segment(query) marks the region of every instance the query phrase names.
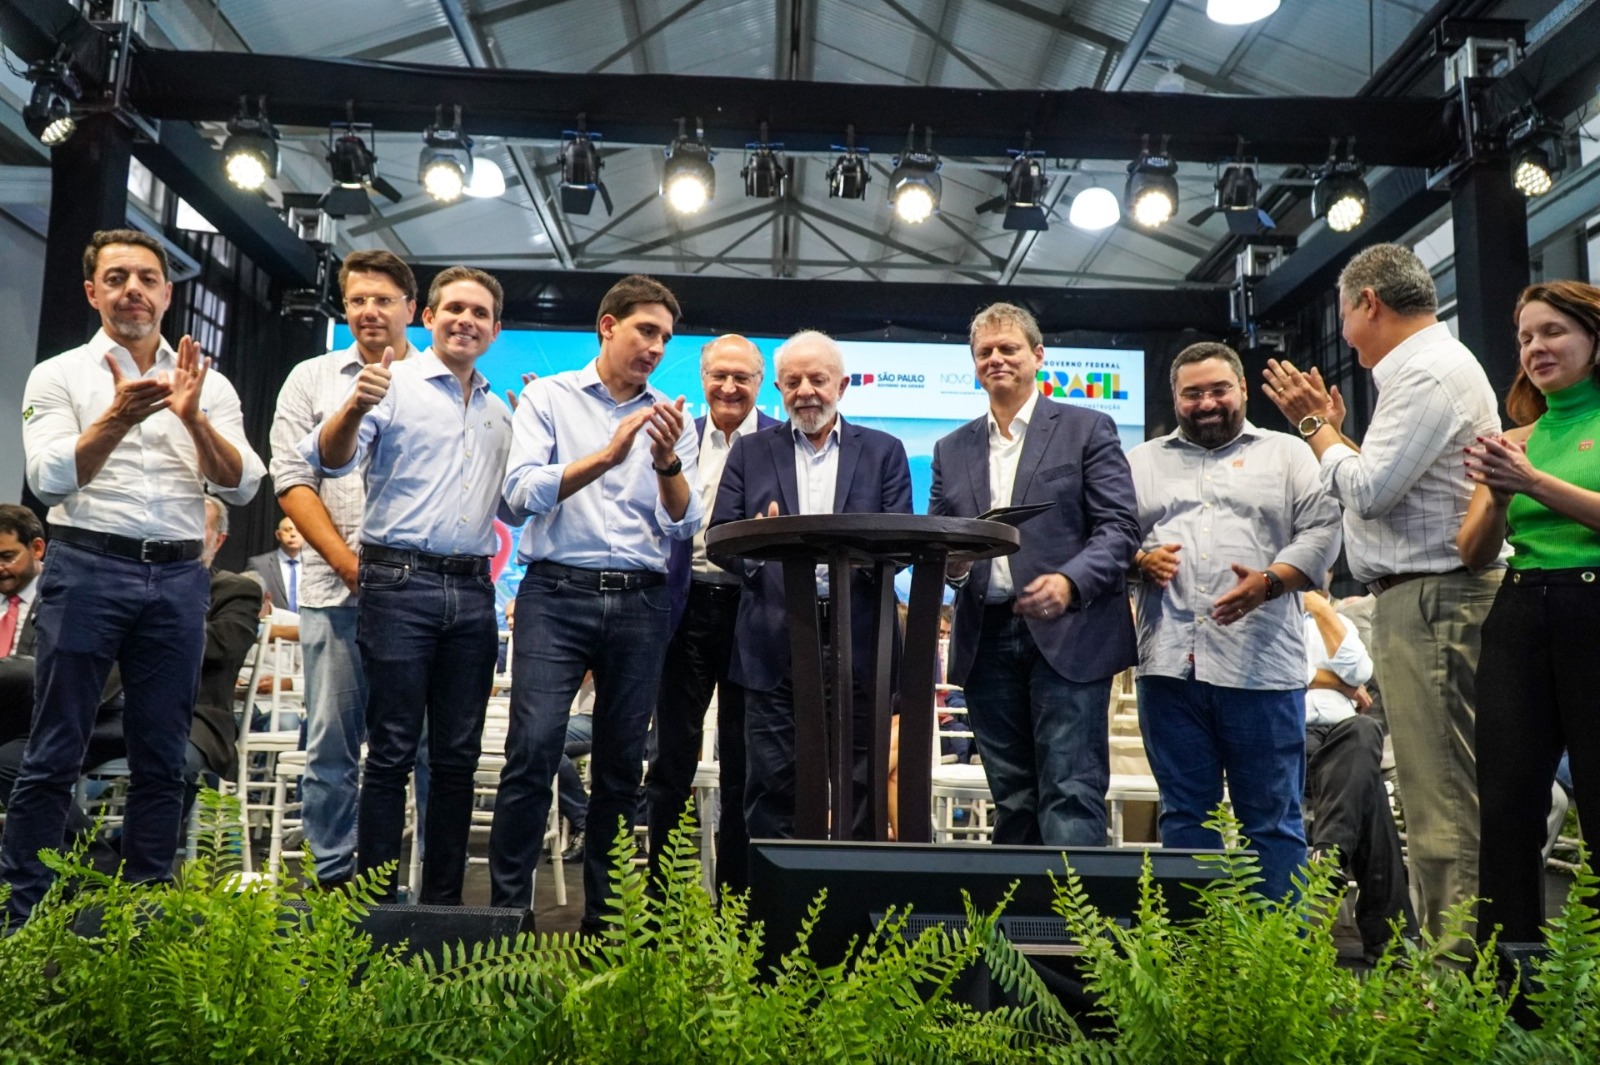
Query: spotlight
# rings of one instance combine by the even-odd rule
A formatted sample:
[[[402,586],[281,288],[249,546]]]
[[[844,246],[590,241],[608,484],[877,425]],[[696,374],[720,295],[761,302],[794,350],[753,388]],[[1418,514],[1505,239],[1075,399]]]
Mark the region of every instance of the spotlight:
[[[895,166],[890,178],[889,198],[897,215],[902,221],[913,224],[921,224],[938,211],[942,184],[938,172],[943,163],[931,147],[932,127],[925,127],[925,148],[920,151],[913,149],[914,123],[908,133],[906,151],[894,160]]]
[[[741,171],[747,197],[760,198],[771,198],[780,197],[784,194],[787,181],[787,170],[781,153],[782,143],[769,143],[767,122],[762,122],[760,140],[745,146],[749,154]]]
[[[704,140],[704,130],[698,118],[695,138],[690,138],[686,132],[686,119],[679,119],[679,135],[667,151],[660,191],[674,210],[681,214],[691,214],[700,211],[713,198],[715,187],[715,173],[712,164],[714,154]]]
[[[1362,176],[1363,168],[1353,155],[1353,138],[1349,138],[1345,160],[1336,159],[1337,138],[1331,142],[1329,160],[1316,172],[1312,195],[1312,217],[1325,217],[1329,228],[1337,232],[1349,232],[1361,224],[1369,204],[1369,190]]]
[[[329,125],[327,160],[334,183],[318,203],[321,209],[334,218],[371,214],[371,203],[366,193],[369,188],[380,193],[392,202],[399,202],[404,198],[391,184],[376,173],[375,135],[371,124],[348,122]]]
[[[1261,184],[1255,170],[1255,162],[1243,159],[1243,138],[1239,139],[1239,156],[1225,164],[1214,186],[1213,204],[1189,220],[1191,225],[1200,225],[1214,213],[1222,213],[1230,233],[1243,236],[1255,235],[1272,230],[1275,226],[1273,218],[1257,206]]]
[[[435,123],[424,132],[424,145],[419,157],[419,182],[428,194],[440,203],[451,203],[461,198],[470,179],[472,169],[471,140],[461,126],[461,105],[454,106],[454,122],[449,127],[442,124],[442,104],[436,111]]]
[[[1206,10],[1208,18],[1220,24],[1231,25],[1244,25],[1262,20],[1275,12],[1280,5],[1280,0],[1208,0]]]
[[[76,130],[76,120],[72,112],[72,103],[81,97],[81,89],[75,77],[65,64],[51,61],[34,64],[27,73],[34,85],[30,101],[24,108],[23,115],[25,126],[47,147],[54,147],[68,140]]]
[[[613,213],[613,204],[608,190],[599,177],[604,164],[596,143],[603,135],[586,131],[586,115],[578,114],[578,130],[563,131],[564,140],[560,150],[561,179],[560,194],[562,210],[569,215],[586,215],[591,211],[596,194],[602,198],[608,216]]]
[[[239,111],[227,125],[228,135],[223,147],[224,168],[229,181],[238,188],[248,191],[259,191],[267,180],[276,176],[279,164],[279,149],[276,130],[267,118],[265,110],[265,97],[258,98],[256,117],[249,116],[247,99],[241,97]]]
[[[853,125],[848,125],[845,146],[833,146],[833,150],[842,152],[826,174],[829,198],[864,199],[871,176],[867,164],[867,157],[870,153],[869,149],[857,149],[855,142],[855,133]]]
[[[1544,119],[1535,111],[1512,129],[1507,138],[1508,146],[1511,150],[1512,179],[1516,188],[1528,197],[1545,195],[1553,186],[1555,176],[1564,168],[1565,156],[1562,126]]]
[[[1134,223],[1145,228],[1156,228],[1170,220],[1177,210],[1178,201],[1177,166],[1167,152],[1167,137],[1163,136],[1161,153],[1153,156],[1148,149],[1148,136],[1144,136],[1140,156],[1128,165],[1128,177],[1124,199],[1126,211]]]
[[[977,213],[1005,210],[1003,229],[1017,231],[1044,231],[1049,228],[1045,209],[1039,202],[1044,198],[1049,182],[1042,153],[1026,148],[1008,150],[1014,160],[1005,175],[1006,192],[977,206]],[[1031,145],[1031,135],[1026,143]]]

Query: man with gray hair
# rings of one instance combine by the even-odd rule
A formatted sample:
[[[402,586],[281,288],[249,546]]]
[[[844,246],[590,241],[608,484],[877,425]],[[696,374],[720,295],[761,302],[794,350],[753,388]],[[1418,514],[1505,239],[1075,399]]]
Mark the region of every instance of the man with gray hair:
[[[910,466],[902,443],[892,435],[845,422],[837,408],[849,381],[838,344],[821,332],[804,330],[788,339],[775,354],[775,378],[790,420],[736,440],[726,460],[714,508],[711,525],[763,516],[841,513],[912,513]],[[745,573],[728,675],[746,690],[746,818],[750,838],[792,837],[795,805],[795,731],[792,671],[782,566],[764,565]],[[870,576],[864,569],[853,572],[850,589],[830,589],[824,569],[819,574],[819,629],[828,639],[832,600],[837,596],[851,596],[856,794],[865,798],[871,729],[864,715],[870,701],[874,604]],[[853,835],[857,838],[874,838],[866,801],[854,811]]]
[[[718,882],[742,891],[748,836],[744,830],[744,691],[727,676],[741,586],[739,578],[707,561],[704,527],[690,540],[673,540],[668,560],[668,586],[671,593],[673,635],[667,651],[655,713],[655,753],[650,762],[646,786],[649,804],[650,860],[656,871],[667,840],[687,804],[700,755],[704,717],[714,691],[717,695],[717,730],[720,777],[716,870]],[[712,509],[729,451],[739,439],[779,423],[758,409],[756,399],[764,378],[764,357],[757,347],[745,337],[730,333],[707,342],[701,350],[701,374],[707,413],[694,420],[699,441],[700,492],[707,514]],[[711,824],[702,822],[701,831],[711,831]]]
[[[1305,374],[1287,361],[1268,360],[1267,393],[1312,447],[1327,491],[1344,506],[1347,555],[1352,573],[1376,595],[1372,648],[1395,750],[1412,873],[1419,887],[1419,916],[1427,930],[1440,935],[1444,909],[1476,895],[1479,821],[1474,749],[1474,679],[1481,629],[1503,572],[1500,562],[1476,574],[1463,567],[1455,542],[1473,487],[1463,472],[1461,455],[1478,437],[1500,432],[1495,394],[1479,361],[1436,319],[1437,299],[1431,275],[1411,250],[1385,243],[1360,251],[1340,274],[1338,296],[1343,336],[1372,375],[1380,397],[1360,447],[1340,432],[1346,408],[1337,388],[1327,389],[1317,369]]]
[[[1105,413],[1044,398],[1035,383],[1045,361],[1042,334],[1031,312],[1012,304],[996,303],[977,313],[968,332],[978,383],[988,395],[988,411],[935,443],[929,514],[971,518],[996,507],[1041,503],[1053,505],[1021,527],[1021,548],[1009,558],[949,565],[946,576],[957,590],[949,682],[964,686],[971,726],[997,808],[994,842],[1096,847],[1105,843],[1109,763],[1107,707],[1113,677],[1136,660],[1133,631],[1125,593],[1125,575],[1138,542],[1133,487],[1114,421]]]
[[[1291,435],[1257,428],[1245,418],[1248,398],[1239,355],[1222,343],[1191,344],[1177,355],[1170,372],[1177,431],[1139,445],[1129,453],[1143,543],[1136,560],[1143,578],[1137,596],[1139,651],[1138,710],[1147,753],[1161,793],[1160,830],[1165,847],[1217,848],[1224,842],[1206,823],[1223,800],[1224,781],[1247,839],[1260,855],[1263,894],[1282,900],[1306,855],[1304,823],[1306,649],[1300,590],[1313,585],[1335,560],[1340,546],[1339,510],[1320,484],[1315,460]]]

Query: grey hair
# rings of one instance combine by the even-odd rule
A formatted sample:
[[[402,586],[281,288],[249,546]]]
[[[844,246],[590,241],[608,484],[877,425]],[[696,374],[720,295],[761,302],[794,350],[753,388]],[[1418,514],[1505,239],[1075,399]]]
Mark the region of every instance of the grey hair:
[[[1436,313],[1438,304],[1436,288],[1430,273],[1413,251],[1397,244],[1377,244],[1363,250],[1353,257],[1340,273],[1338,283],[1340,295],[1345,304],[1354,306],[1363,289],[1372,289],[1380,301],[1396,313],[1405,317]]]
[[[1212,359],[1218,359],[1224,361],[1240,381],[1244,380],[1245,372],[1240,358],[1236,351],[1226,344],[1215,342],[1200,342],[1187,346],[1178,353],[1171,366],[1169,376],[1169,386],[1175,393],[1179,369],[1183,366]]]
[[[748,354],[753,357],[756,365],[755,376],[759,379],[764,377],[765,361],[763,354],[757,346],[747,338],[739,334],[724,334],[708,341],[702,346],[700,354],[700,368],[703,374],[712,350],[716,345],[726,340],[736,340],[745,345]]]
[[[840,373],[843,374],[845,369],[843,354],[838,344],[832,337],[818,330],[803,330],[789,337],[776,351],[774,357],[774,368],[775,376],[781,376],[781,367],[786,356],[793,347],[806,344],[820,344],[831,354]]]
[[[229,512],[225,504],[214,496],[208,495],[202,497],[207,508],[213,510],[216,515],[216,528],[219,535],[224,536],[228,535],[230,527]]]
[[[981,332],[1013,326],[1019,329],[1027,340],[1030,348],[1036,349],[1043,346],[1042,333],[1034,315],[1025,308],[1007,302],[997,302],[982,309],[974,317],[969,328],[969,347],[975,351],[976,340]]]

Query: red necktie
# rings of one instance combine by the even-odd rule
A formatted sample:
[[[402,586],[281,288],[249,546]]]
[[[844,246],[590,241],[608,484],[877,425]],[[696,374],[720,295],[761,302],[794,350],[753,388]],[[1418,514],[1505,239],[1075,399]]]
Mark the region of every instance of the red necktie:
[[[20,614],[20,596],[14,594],[8,597],[7,608],[3,616],[0,616],[0,648],[1,656],[7,656],[11,655],[16,635],[18,621]]]

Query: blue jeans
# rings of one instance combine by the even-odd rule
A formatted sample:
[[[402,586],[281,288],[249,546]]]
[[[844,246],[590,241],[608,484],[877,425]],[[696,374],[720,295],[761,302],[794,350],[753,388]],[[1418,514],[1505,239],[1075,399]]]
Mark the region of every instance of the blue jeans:
[[[1108,711],[1112,678],[1081,683],[1064,679],[1042,657],[1023,618],[1012,613],[1009,604],[986,608],[977,655],[964,689],[970,724],[996,806],[994,843],[1060,846],[1104,846],[1107,838],[1106,793],[1109,781]]]
[[[125,877],[134,882],[170,879],[181,826],[185,795],[184,769],[204,647],[210,580],[199,561],[151,564],[105,555],[59,541],[52,545],[39,581],[36,609],[35,713],[19,776],[9,800],[0,874],[13,888],[6,908],[11,917],[24,919],[48,888],[52,875],[37,858],[39,849],[62,847],[75,784],[82,772],[103,689],[113,662],[120,663],[124,692],[125,739],[131,775],[122,840]]]
[[[1145,676],[1138,679],[1138,711],[1147,754],[1161,794],[1159,825],[1164,847],[1214,849],[1222,846],[1220,835],[1203,826],[1222,802],[1224,780],[1245,836],[1260,855],[1263,882],[1258,888],[1268,899],[1281,900],[1293,889],[1292,876],[1306,862],[1306,841],[1301,809],[1305,774],[1305,706],[1303,689],[1255,691],[1161,676]]]
[[[300,635],[304,659],[307,763],[302,785],[304,833],[314,859],[320,881],[348,880],[355,871],[356,825],[361,745],[364,740],[367,687],[356,638],[358,607],[353,604],[335,607],[303,607],[300,613]]]
[[[610,895],[610,848],[620,819],[636,815],[646,734],[669,636],[669,594],[665,585],[621,591],[599,591],[529,569],[518,591],[510,721],[490,840],[491,905],[528,909],[551,800],[551,783],[562,757],[570,708],[586,671],[594,670],[595,692],[587,845],[584,860],[585,908],[581,928],[597,933]]]
[[[572,833],[585,833],[588,804],[588,794],[573,758],[586,756],[593,750],[593,716],[586,714],[572,714],[567,724],[564,747],[558,770],[560,784],[558,794],[561,815],[570,823]]]
[[[366,724],[369,740],[366,773],[361,787],[357,825],[359,866],[363,872],[400,859],[405,813],[405,792],[425,726],[428,734],[431,786],[423,815],[428,843],[419,900],[422,904],[459,905],[467,855],[475,773],[481,749],[481,735],[499,647],[492,583],[487,575],[453,575],[383,563],[362,562],[360,569],[359,644],[368,685]],[[396,885],[393,877],[379,901],[394,901]]]

